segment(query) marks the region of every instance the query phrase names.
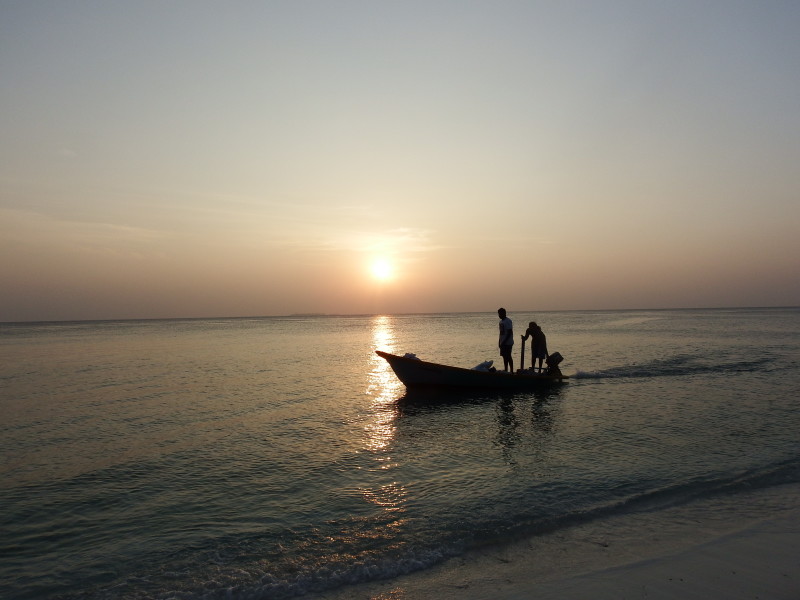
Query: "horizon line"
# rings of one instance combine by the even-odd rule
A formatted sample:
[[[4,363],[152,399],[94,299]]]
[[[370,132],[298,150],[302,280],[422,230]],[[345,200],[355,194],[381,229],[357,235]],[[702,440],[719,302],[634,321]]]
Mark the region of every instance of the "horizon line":
[[[0,321],[0,326],[9,325],[24,325],[127,322],[162,321],[240,320],[278,319],[303,318],[357,318],[387,316],[408,316],[486,314],[492,314],[496,311],[479,310],[473,311],[426,312],[371,313],[325,313],[317,312],[265,315],[223,316],[181,317],[137,317],[115,318],[85,319],[49,319],[26,321]],[[509,311],[517,314],[532,313],[619,312],[650,311],[730,310],[757,310],[800,309],[800,305],[777,305],[775,306],[726,306],[704,307],[672,307],[650,308],[607,308],[595,309],[591,308],[573,309],[537,309]]]

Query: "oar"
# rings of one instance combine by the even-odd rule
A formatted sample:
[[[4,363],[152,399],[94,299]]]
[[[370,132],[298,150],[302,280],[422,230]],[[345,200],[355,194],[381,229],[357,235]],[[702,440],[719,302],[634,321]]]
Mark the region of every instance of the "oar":
[[[520,370],[524,371],[525,343],[524,336],[521,336],[521,349]]]

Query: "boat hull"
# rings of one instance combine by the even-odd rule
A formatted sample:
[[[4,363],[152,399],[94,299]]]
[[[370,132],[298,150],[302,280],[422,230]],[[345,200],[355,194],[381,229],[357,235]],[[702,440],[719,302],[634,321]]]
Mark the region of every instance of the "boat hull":
[[[491,372],[444,365],[423,361],[416,358],[403,357],[380,351],[375,352],[387,361],[398,378],[408,388],[464,388],[506,390],[529,390],[560,383],[569,378],[562,375],[552,375],[520,373],[511,374],[497,371]]]

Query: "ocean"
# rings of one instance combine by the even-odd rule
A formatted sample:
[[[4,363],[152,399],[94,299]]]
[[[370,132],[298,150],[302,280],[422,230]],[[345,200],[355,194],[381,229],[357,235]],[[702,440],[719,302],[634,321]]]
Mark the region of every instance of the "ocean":
[[[535,319],[547,334],[549,350],[561,352],[568,383],[527,393],[409,393],[374,350],[416,354],[420,359],[470,368],[488,359],[503,365],[496,346],[498,318],[495,313],[362,316],[329,316],[0,324],[0,478],[0,597],[7,599],[196,598],[287,598],[347,593],[358,585],[424,571],[483,549],[631,516],[667,527],[664,516],[679,507],[703,506],[705,516],[734,526],[743,519],[765,519],[800,502],[800,308],[542,312],[517,312],[508,307],[515,330],[515,359],[519,367],[520,334]]]

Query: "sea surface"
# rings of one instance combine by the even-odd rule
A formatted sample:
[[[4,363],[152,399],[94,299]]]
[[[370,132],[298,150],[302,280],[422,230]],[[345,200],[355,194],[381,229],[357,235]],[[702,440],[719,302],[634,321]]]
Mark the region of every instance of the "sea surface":
[[[409,393],[374,350],[415,354],[425,360],[469,367],[490,359],[503,365],[496,348],[498,319],[495,313],[379,316],[303,316],[271,318],[0,324],[0,597],[5,599],[140,598],[287,598],[346,592],[351,586],[425,570],[478,549],[628,515],[656,514],[699,503],[713,508],[714,519],[741,519],[729,507],[750,505],[748,518],[765,518],[799,500],[797,495],[776,493],[800,485],[800,309],[754,309],[508,313],[515,325],[517,367],[522,332],[535,319],[547,334],[549,350],[563,353],[568,383],[529,393]],[[767,502],[751,501],[762,490]]]

